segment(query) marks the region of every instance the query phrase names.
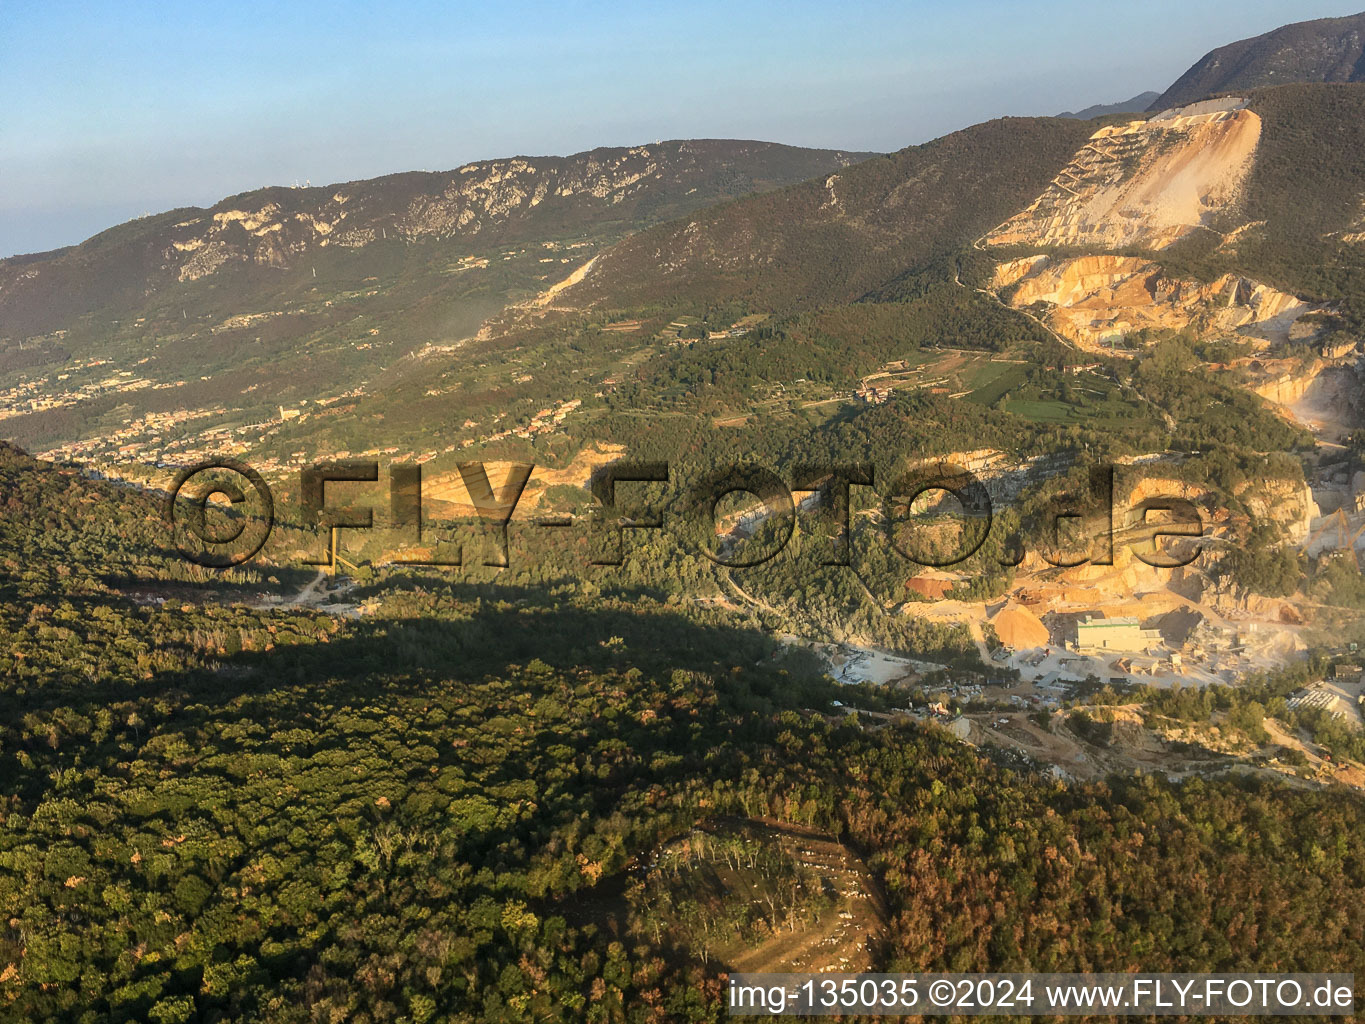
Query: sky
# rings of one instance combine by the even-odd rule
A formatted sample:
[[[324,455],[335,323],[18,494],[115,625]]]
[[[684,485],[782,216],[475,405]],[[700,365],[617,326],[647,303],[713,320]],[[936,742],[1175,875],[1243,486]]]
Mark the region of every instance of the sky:
[[[446,170],[480,158],[568,153],[675,138],[746,138],[837,149],[891,151],[997,116],[1051,114],[1164,89],[1208,49],[1294,21],[1355,13],[1349,4],[1305,0],[1147,0],[1137,3],[900,0],[896,2],[636,2],[331,3],[68,3],[61,0],[4,0],[0,45],[0,256],[66,246],[140,214],[197,205],[266,185],[340,182],[411,169]]]

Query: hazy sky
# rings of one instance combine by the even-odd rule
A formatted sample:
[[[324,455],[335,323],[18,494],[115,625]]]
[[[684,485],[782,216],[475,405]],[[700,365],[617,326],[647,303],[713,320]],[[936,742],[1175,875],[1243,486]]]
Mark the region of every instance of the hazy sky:
[[[489,3],[65,3],[60,0],[3,0],[0,35],[0,256],[67,245],[138,214],[213,201],[263,184],[328,183],[411,169],[447,169],[478,158],[549,154],[683,137],[749,138],[844,149],[893,150],[1001,114],[1049,114],[1165,88],[1189,65],[1215,46],[1296,20],[1353,13],[1350,3],[1276,0],[984,2],[779,2]]]

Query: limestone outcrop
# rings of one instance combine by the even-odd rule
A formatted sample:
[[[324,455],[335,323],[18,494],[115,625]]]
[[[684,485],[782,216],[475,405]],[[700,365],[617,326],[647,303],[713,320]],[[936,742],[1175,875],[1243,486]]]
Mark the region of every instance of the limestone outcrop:
[[[448,239],[458,235],[473,236],[550,201],[562,204],[578,199],[613,206],[671,173],[678,174],[678,168],[648,146],[624,150],[587,154],[580,158],[532,160],[518,158],[466,165],[445,175],[429,175],[432,184],[417,191],[397,210],[376,209],[374,201],[360,203],[346,186],[327,195],[311,196],[305,209],[288,211],[280,201],[269,200],[241,208],[229,207],[175,225],[163,255],[182,282],[208,276],[228,262],[248,262],[270,266],[286,266],[291,258],[313,247],[360,248],[388,237],[414,242],[424,238]]]

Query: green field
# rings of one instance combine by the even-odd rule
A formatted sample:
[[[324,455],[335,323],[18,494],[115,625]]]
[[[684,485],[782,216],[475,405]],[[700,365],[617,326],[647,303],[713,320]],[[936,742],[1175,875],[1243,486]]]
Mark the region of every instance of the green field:
[[[1010,363],[990,363],[983,367],[966,383],[973,389],[968,399],[980,405],[990,406],[1006,394],[1023,385],[1026,380],[1026,367]]]
[[[1010,413],[1035,422],[1043,422],[1064,423],[1073,422],[1081,418],[1082,410],[1057,400],[1020,399],[1008,402],[1005,407]]]

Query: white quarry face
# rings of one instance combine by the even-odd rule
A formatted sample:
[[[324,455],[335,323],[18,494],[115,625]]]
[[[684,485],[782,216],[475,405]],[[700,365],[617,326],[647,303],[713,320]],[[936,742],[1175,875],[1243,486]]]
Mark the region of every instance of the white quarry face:
[[[1251,166],[1262,128],[1259,116],[1241,106],[1241,101],[1215,101],[1208,110],[1205,103],[1162,113],[1151,120],[1104,127],[1098,130],[1035,202],[986,236],[990,245],[1094,245],[1106,248],[1140,247],[1161,250],[1230,207],[1237,197]]]

